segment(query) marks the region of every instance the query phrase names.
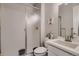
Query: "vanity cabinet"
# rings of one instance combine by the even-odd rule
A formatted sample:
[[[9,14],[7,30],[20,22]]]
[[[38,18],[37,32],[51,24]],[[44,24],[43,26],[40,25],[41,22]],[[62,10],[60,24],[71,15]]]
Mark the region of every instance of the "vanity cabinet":
[[[46,44],[46,46],[48,50],[48,56],[72,56],[72,54],[66,52],[60,49],[48,44]]]

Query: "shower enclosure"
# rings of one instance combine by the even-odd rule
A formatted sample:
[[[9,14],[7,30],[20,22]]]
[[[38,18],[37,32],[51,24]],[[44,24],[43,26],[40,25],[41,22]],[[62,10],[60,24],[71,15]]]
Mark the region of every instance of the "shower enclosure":
[[[41,5],[37,3],[32,3],[34,4],[29,5],[31,6],[27,5],[26,6],[25,10],[26,8],[26,18],[25,16],[26,20],[26,23],[25,27],[26,25],[25,30],[25,42],[26,54],[31,54],[33,51],[34,46],[35,47],[39,47],[41,42],[41,27],[40,18],[41,20],[40,16],[41,10],[41,6],[40,8]]]

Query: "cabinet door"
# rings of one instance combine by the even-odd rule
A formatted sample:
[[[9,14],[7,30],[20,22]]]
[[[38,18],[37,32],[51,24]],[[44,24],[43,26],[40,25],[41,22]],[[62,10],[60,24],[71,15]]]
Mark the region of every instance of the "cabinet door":
[[[48,56],[56,56],[54,53],[49,50],[48,51]]]
[[[57,56],[72,56],[72,55],[59,49],[52,46],[48,46],[48,55],[49,55],[51,51],[52,53],[50,54],[55,54]],[[50,52],[49,53],[49,51],[50,51]]]

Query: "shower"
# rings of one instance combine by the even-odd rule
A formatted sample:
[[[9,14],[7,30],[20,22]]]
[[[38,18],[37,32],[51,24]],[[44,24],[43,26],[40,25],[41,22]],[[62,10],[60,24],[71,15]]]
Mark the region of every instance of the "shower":
[[[41,27],[40,23],[41,25],[40,20],[40,15],[41,17],[40,12],[41,14],[40,10],[42,10],[40,8],[41,4],[37,3],[33,3],[31,4],[29,5],[31,6],[27,5],[26,6],[25,10],[26,8],[26,23],[25,30],[26,28],[25,35],[25,44],[26,54],[32,53],[33,51],[34,46],[35,47],[39,47],[41,42],[41,29],[40,25]]]

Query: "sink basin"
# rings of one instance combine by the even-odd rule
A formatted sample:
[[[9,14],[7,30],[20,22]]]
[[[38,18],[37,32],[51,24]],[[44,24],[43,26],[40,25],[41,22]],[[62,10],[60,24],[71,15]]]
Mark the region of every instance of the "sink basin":
[[[71,42],[61,41],[62,40],[58,40],[54,42],[57,43],[63,46],[64,46],[74,49],[79,45]]]

